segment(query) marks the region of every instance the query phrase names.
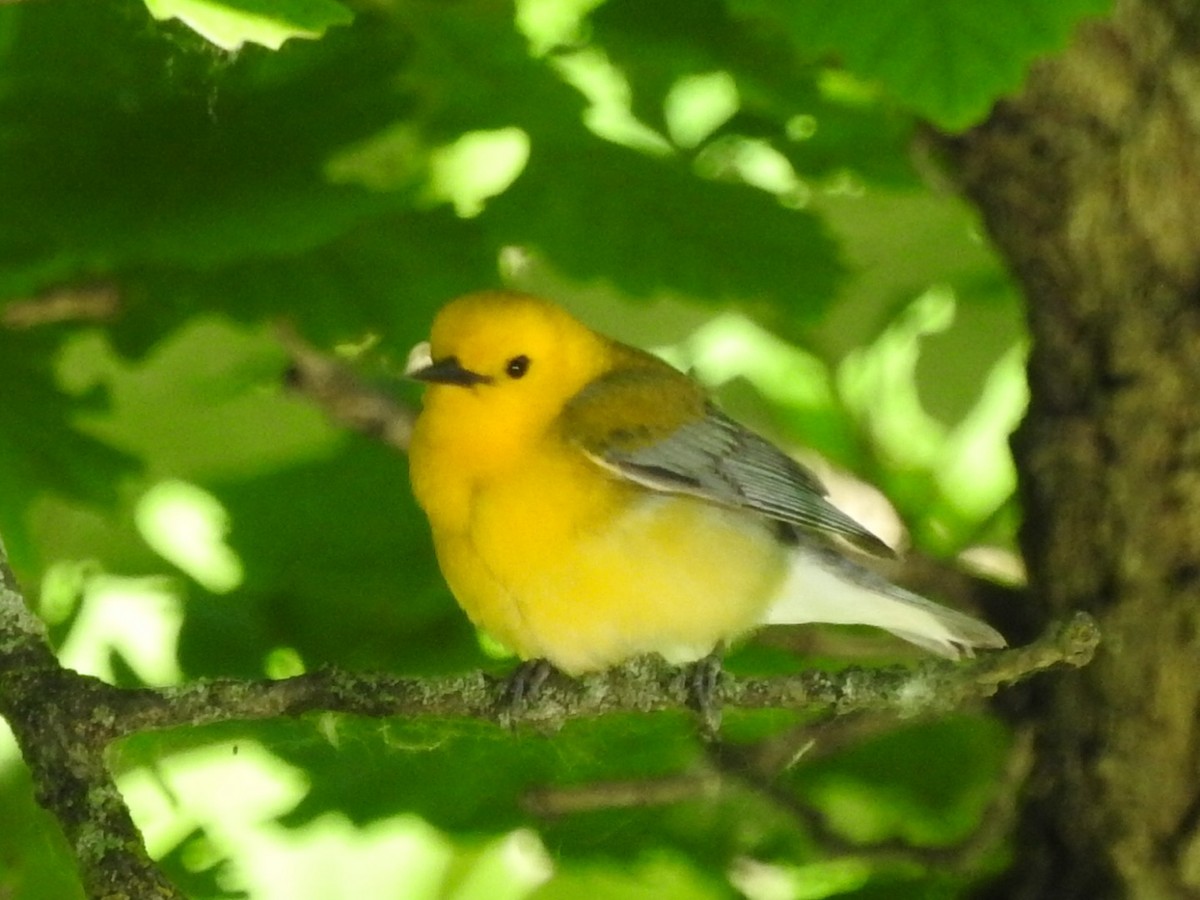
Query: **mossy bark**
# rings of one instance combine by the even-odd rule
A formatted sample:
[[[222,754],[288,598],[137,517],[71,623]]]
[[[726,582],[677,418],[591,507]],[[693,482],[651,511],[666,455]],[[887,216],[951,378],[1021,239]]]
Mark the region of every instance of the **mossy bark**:
[[[1026,514],[1022,542],[1038,606],[1034,620],[1082,608],[1096,615],[1105,639],[1092,666],[1039,684],[1027,712],[1036,719],[1038,760],[1025,797],[1017,864],[994,896],[1009,898],[1143,898],[1157,900],[1200,896],[1200,7],[1189,0],[1119,0],[1111,19],[1085,24],[1067,53],[1037,64],[1020,96],[999,105],[985,123],[962,136],[942,139],[965,193],[980,206],[987,228],[1026,291],[1031,333],[1030,410],[1014,441]]]

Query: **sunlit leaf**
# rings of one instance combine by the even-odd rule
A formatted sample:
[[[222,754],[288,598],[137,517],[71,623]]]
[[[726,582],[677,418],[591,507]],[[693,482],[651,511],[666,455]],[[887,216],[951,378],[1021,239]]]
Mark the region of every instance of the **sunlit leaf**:
[[[595,38],[631,81],[633,110],[647,122],[669,129],[667,101],[682,79],[713,72],[733,79],[740,106],[717,133],[766,138],[792,161],[802,179],[830,178],[849,169],[864,177],[893,184],[913,182],[914,174],[905,154],[912,127],[909,118],[883,102],[874,91],[856,95],[829,89],[829,73],[803,52],[805,45],[760,27],[756,21],[733,18],[724,4],[713,0],[668,0],[648,6],[635,0],[609,0],[590,16]]]
[[[287,40],[293,38],[319,39],[331,26],[348,24],[354,18],[349,9],[335,0],[144,0],[150,13],[158,20],[176,18],[213,43],[226,50],[237,50],[246,42],[256,43],[277,50]]]

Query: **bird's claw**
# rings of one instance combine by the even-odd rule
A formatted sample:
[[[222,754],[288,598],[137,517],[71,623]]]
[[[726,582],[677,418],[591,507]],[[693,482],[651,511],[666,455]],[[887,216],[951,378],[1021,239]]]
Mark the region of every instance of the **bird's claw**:
[[[684,667],[683,675],[687,694],[687,704],[700,718],[702,735],[706,740],[713,741],[718,737],[721,723],[722,713],[719,695],[720,684],[723,674],[722,656],[718,650],[707,656]]]
[[[547,659],[524,660],[503,683],[503,688],[498,703],[498,713],[500,724],[507,729],[513,729],[537,698],[547,679],[557,670]]]

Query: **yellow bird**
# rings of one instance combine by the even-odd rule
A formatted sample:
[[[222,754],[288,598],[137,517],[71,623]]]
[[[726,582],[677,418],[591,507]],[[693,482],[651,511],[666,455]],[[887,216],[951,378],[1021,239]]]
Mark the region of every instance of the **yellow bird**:
[[[455,299],[438,312],[429,341],[411,353],[407,374],[428,384],[409,450],[413,493],[429,518],[439,565],[455,597],[473,622],[527,660],[544,659],[571,675],[604,669],[637,655],[656,653],[673,663],[692,662],[763,624],[817,622],[874,625],[948,658],[978,647],[1004,647],[1004,638],[988,625],[901,589],[842,554],[841,542],[881,556],[892,553],[878,538],[829,503],[818,477],[761,437],[720,413],[697,383],[652,355],[597,334],[547,300],[510,292],[481,292]]]

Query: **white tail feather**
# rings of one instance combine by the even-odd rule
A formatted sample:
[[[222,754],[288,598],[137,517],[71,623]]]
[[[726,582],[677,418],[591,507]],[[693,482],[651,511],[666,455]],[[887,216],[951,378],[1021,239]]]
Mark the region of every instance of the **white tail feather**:
[[[939,655],[955,659],[964,653],[970,656],[975,647],[996,648],[1006,646],[1004,637],[986,623],[940,605],[890,583],[886,579],[846,558],[832,548],[802,544],[796,548],[791,569],[778,598],[767,611],[763,624],[800,624],[805,623],[862,624],[882,628],[903,639]]]

